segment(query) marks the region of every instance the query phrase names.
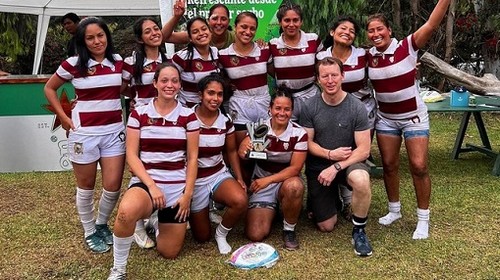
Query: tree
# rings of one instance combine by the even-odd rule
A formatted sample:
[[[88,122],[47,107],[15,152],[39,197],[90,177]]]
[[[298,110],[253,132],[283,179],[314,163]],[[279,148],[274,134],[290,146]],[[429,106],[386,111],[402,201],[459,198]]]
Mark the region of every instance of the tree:
[[[0,56],[6,56],[15,61],[19,55],[27,55],[31,48],[32,48],[31,43],[36,33],[36,16],[30,15],[10,13],[0,13]]]

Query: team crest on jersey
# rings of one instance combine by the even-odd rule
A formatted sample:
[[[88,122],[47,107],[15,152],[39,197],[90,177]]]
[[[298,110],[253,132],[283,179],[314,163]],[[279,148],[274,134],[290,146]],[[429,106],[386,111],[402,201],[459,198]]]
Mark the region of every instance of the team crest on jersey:
[[[94,66],[87,69],[87,74],[90,75],[94,75],[96,71],[96,67]]]
[[[233,66],[237,66],[239,63],[239,58],[236,56],[232,56],[230,60],[230,61]]]
[[[216,132],[221,133],[222,129],[221,130],[220,128],[216,130],[218,131]]]
[[[143,70],[145,72],[151,72],[153,68],[152,65],[153,64],[149,64],[145,66],[144,65]]]
[[[77,142],[75,142],[74,147],[74,153],[78,155],[79,154],[83,154],[83,143]]]
[[[375,68],[378,64],[378,57],[375,57],[372,59],[372,63],[374,67],[375,65]]]
[[[287,150],[288,150],[289,146],[289,143],[288,142],[284,142],[283,145],[284,149]]]
[[[389,56],[389,60],[392,64],[394,61],[394,56],[391,56],[390,58]]]
[[[286,48],[283,48],[279,49],[279,54],[281,55],[285,55],[287,53],[287,49]]]
[[[153,118],[148,118],[147,122],[149,125],[153,125],[155,123],[155,119]]]
[[[201,62],[197,62],[196,61],[195,66],[198,71],[202,71],[203,70],[203,66]]]
[[[177,125],[177,121],[172,122],[173,125],[176,126]]]
[[[306,52],[307,48],[302,48],[301,50],[302,52]]]

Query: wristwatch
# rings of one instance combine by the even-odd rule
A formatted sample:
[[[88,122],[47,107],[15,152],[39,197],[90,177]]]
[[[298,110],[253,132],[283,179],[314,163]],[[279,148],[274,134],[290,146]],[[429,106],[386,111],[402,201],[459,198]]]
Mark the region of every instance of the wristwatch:
[[[342,170],[342,166],[337,162],[338,163],[334,163],[333,165],[337,171],[341,171]]]

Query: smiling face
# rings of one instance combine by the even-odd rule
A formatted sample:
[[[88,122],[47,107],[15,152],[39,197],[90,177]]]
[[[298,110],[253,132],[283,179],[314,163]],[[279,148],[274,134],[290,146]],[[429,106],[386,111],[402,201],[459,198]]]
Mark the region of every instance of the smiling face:
[[[243,45],[252,43],[256,33],[257,27],[257,23],[255,19],[251,17],[247,16],[242,16],[238,22],[235,26],[235,34],[236,40],[240,41]]]
[[[105,31],[97,24],[89,24],[86,28],[84,37],[86,46],[92,56],[95,60],[101,62],[104,58],[108,40]]]
[[[215,8],[209,18],[208,22],[212,31],[214,35],[221,36],[227,31],[229,24],[229,16],[226,11],[223,7],[217,7],[219,8]]]
[[[157,47],[161,45],[162,41],[162,35],[160,27],[154,22],[150,20],[145,20],[142,24],[142,29],[141,40],[146,46],[153,47]]]
[[[335,44],[339,44],[345,46],[351,46],[353,43],[356,37],[356,31],[355,26],[352,22],[346,21],[344,21],[339,23],[339,24],[335,29],[330,31],[330,35],[333,37],[334,43]]]
[[[159,70],[158,75],[153,81],[153,86],[157,89],[158,93],[158,98],[165,100],[174,100],[179,91],[181,87],[181,84],[179,75],[179,71],[174,66],[170,65],[162,68]]]
[[[200,20],[195,20],[191,25],[189,29],[189,35],[192,42],[196,47],[202,47],[207,46],[210,44],[211,38],[211,33],[210,29],[206,23],[204,21]]]
[[[296,36],[300,36],[300,31],[302,24],[302,20],[300,16],[296,11],[292,10],[287,10],[289,11],[286,11],[283,17],[280,22],[280,25],[283,31],[283,35],[289,38],[295,38]]]
[[[213,112],[218,110],[223,101],[223,86],[220,82],[214,81],[212,81],[208,83],[203,91],[200,95],[201,99],[201,106]]]
[[[367,26],[367,35],[369,40],[371,41],[378,51],[384,51],[388,48],[391,43],[391,37],[392,33],[391,29],[386,26],[382,21],[375,19],[369,22]]]
[[[289,97],[285,96],[279,96],[274,99],[270,108],[271,120],[271,126],[274,127],[278,126],[283,127],[287,125],[292,115],[293,110],[292,101]]]
[[[323,92],[324,93],[329,96],[333,96],[342,91],[341,88],[341,84],[344,78],[344,76],[338,64],[331,64],[329,65],[319,65],[318,70],[318,82],[320,85]]]

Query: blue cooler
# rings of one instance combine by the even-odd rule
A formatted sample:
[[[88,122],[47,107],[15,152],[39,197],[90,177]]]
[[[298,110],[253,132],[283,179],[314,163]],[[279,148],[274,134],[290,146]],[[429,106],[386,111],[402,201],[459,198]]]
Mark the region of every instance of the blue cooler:
[[[450,106],[455,107],[468,107],[469,97],[470,95],[466,88],[462,87],[456,87],[455,89],[451,90],[450,102]]]

